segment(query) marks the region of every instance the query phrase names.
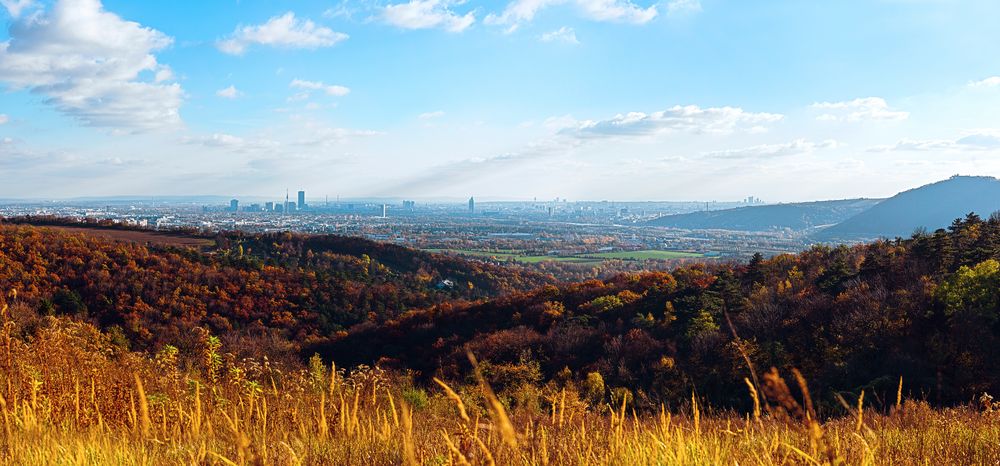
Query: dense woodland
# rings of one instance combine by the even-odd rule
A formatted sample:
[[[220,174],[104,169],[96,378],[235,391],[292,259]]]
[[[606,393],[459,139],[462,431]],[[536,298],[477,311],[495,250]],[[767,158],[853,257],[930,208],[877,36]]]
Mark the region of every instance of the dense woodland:
[[[361,239],[331,236],[311,237],[287,233],[266,235],[220,234],[215,239],[218,247],[206,254],[187,248],[145,245],[45,227],[22,225],[0,225],[0,290],[16,290],[18,302],[36,309],[42,315],[69,315],[115,331],[139,349],[154,350],[166,344],[186,345],[195,327],[202,327],[252,352],[295,351],[303,344],[329,338],[360,322],[383,322],[406,310],[441,303],[461,303],[552,283],[552,277],[528,271],[423,252]]]
[[[511,404],[526,403],[532,391],[547,384],[571,384],[596,403],[629,397],[638,407],[680,404],[694,393],[718,406],[746,406],[745,377],[773,368],[800,368],[825,406],[832,406],[836,394],[857,394],[865,388],[873,405],[894,397],[901,376],[908,396],[945,404],[968,401],[984,391],[1000,393],[1000,218],[983,219],[971,214],[945,230],[853,247],[817,246],[798,255],[758,256],[746,264],[693,264],[668,272],[623,274],[610,279],[555,285],[551,276],[356,239],[326,236],[224,234],[212,252],[143,245],[24,225],[0,225],[0,289],[11,290],[7,300],[41,315],[63,315],[97,324],[123,345],[156,353],[169,344],[196,354],[205,330],[222,338],[223,348],[238,355],[303,361],[315,352],[341,367],[367,363],[397,369],[426,382],[433,376],[462,381],[470,375],[466,351],[476,354],[489,383]],[[440,287],[443,279],[454,280],[454,287]]]
[[[895,398],[901,376],[907,395],[945,404],[968,401],[984,392],[1000,392],[1000,218],[985,221],[972,214],[941,231],[853,247],[816,246],[798,255],[782,255],[767,259],[757,256],[747,264],[695,265],[659,273],[621,275],[614,279],[553,286],[469,306],[444,305],[410,313],[383,325],[361,324],[331,344],[317,348],[325,355],[346,363],[375,362],[456,378],[467,374],[466,348],[489,363],[485,371],[495,385],[513,398],[532,385],[569,379],[599,392],[594,397],[633,394],[638,405],[652,406],[689,399],[692,391],[724,407],[748,403],[743,378],[770,368],[797,368],[815,385],[825,406],[835,406],[836,394],[856,396],[865,388],[875,404]]]

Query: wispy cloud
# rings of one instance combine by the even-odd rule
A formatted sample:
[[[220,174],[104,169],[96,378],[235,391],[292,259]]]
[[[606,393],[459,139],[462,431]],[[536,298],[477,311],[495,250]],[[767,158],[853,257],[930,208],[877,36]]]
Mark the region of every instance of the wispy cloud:
[[[892,145],[880,145],[869,148],[867,152],[926,152],[985,151],[1000,150],[1000,130],[992,129],[979,129],[969,131],[956,139],[904,139]]]
[[[588,120],[576,122],[573,126],[563,129],[560,133],[581,138],[642,137],[667,132],[711,133],[722,134],[738,131],[758,132],[766,129],[766,125],[782,121],[783,114],[749,112],[737,107],[714,107],[704,108],[694,105],[687,106],[675,106],[665,110],[651,113],[633,112],[618,115],[606,120]]]
[[[523,24],[530,23],[540,11],[555,5],[570,3],[586,18],[594,21],[628,23],[635,24],[645,24],[653,20],[659,14],[655,4],[647,7],[642,7],[628,0],[514,0],[506,5],[503,11],[499,13],[489,13],[483,21],[491,25],[505,26],[508,33],[516,30]]]
[[[975,88],[983,88],[1000,87],[1000,76],[992,76],[983,79],[975,81],[971,81],[968,83],[968,87]]]
[[[866,97],[848,101],[832,102],[817,102],[810,106],[815,109],[826,111],[816,118],[822,121],[849,121],[853,122],[879,120],[885,121],[904,120],[909,118],[909,112],[891,109],[885,99],[878,97]]]
[[[312,20],[296,18],[294,12],[288,12],[283,15],[273,17],[263,24],[238,27],[228,38],[221,40],[216,44],[218,49],[226,54],[241,55],[253,44],[292,49],[313,49],[332,46],[347,39],[349,35],[315,24]]]
[[[722,150],[703,153],[702,156],[706,158],[729,159],[742,159],[751,158],[755,159],[768,158],[811,153],[817,150],[835,148],[839,146],[838,142],[834,140],[827,140],[816,142],[809,141],[804,139],[799,139],[788,143],[774,144],[766,144],[747,147],[743,148]]]
[[[545,33],[540,36],[540,40],[544,42],[559,42],[574,45],[578,45],[579,43],[573,28],[563,26],[556,30]]]
[[[0,4],[7,10],[11,17],[16,19],[20,17],[21,13],[35,6],[36,2],[33,0],[0,0]]]
[[[702,6],[700,0],[673,0],[667,3],[667,8],[668,14],[681,13],[693,13],[702,11]]]
[[[225,133],[214,133],[209,135],[191,136],[181,138],[181,143],[191,145],[199,145],[205,147],[223,149],[233,152],[242,153],[257,151],[270,151],[276,149],[281,145],[279,142],[266,139],[249,139]]]
[[[289,86],[293,88],[309,91],[321,91],[331,96],[344,96],[350,93],[350,89],[347,87],[339,85],[328,85],[322,82],[316,81],[310,81],[298,79],[294,79],[290,82]]]
[[[418,115],[418,119],[423,120],[427,120],[439,118],[443,117],[446,113],[443,111],[434,111],[422,113]]]
[[[216,91],[216,95],[223,98],[230,99],[235,99],[242,96],[242,92],[236,89],[234,85],[231,85],[227,87]]]

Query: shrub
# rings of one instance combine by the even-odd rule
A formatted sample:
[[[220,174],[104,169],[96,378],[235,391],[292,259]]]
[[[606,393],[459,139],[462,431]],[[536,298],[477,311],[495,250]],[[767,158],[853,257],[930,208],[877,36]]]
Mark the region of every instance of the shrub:
[[[420,410],[426,408],[429,403],[428,396],[425,390],[418,388],[410,387],[403,390],[401,396],[410,406],[416,410]]]

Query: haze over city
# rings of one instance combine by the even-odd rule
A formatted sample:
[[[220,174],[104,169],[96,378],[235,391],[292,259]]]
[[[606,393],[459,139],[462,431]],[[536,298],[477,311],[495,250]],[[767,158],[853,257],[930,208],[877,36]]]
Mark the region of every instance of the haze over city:
[[[1000,175],[1000,71],[994,59],[1000,49],[1000,4],[994,1],[894,0],[827,2],[750,2],[713,0],[456,2],[444,0],[267,2],[263,1],[176,2],[2,0],[0,51],[0,198],[197,195],[280,197],[288,187],[326,196],[481,199],[739,200],[751,195],[770,201],[881,197],[957,174]]]

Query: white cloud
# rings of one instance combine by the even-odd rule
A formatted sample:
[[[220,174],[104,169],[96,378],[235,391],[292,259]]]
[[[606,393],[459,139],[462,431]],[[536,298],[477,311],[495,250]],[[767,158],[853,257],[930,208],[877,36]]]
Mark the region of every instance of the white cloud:
[[[446,113],[443,111],[434,111],[432,112],[428,112],[418,115],[418,119],[422,120],[426,120],[438,118],[443,117]]]
[[[314,49],[322,47],[329,47],[349,38],[347,34],[336,32],[329,28],[317,25],[309,19],[297,19],[293,12],[288,12],[283,15],[273,17],[263,24],[237,27],[230,37],[220,41],[216,44],[218,49],[225,53],[235,55],[242,55],[250,45],[256,44],[286,48]]]
[[[5,114],[0,114],[0,126],[9,122],[9,116]]]
[[[13,90],[25,89],[46,96],[45,102],[87,125],[114,128],[119,131],[145,129],[174,126],[180,123],[179,108],[184,94],[177,83],[150,82],[139,76],[144,73],[162,74],[165,67],[158,63],[154,53],[169,46],[173,39],[160,32],[126,20],[104,10],[99,0],[59,0],[47,11],[14,21],[10,28],[10,39],[0,44],[0,80]]]
[[[154,80],[156,83],[160,83],[174,80],[174,75],[172,69],[168,66],[160,65],[156,72],[154,76]]]
[[[344,86],[336,85],[327,85],[322,82],[295,79],[290,83],[290,87],[310,91],[315,90],[324,92],[331,96],[344,96],[350,93],[350,89]],[[301,100],[308,97],[308,95],[302,97],[297,94],[294,98]]]
[[[909,117],[909,112],[892,109],[882,97],[866,97],[849,101],[833,102],[819,102],[812,104],[811,108],[826,110],[830,112],[819,115],[817,119],[823,121],[860,121],[881,120],[885,121],[904,120]]]
[[[327,147],[345,142],[350,139],[382,135],[380,131],[351,129],[347,128],[332,127],[320,122],[314,121],[306,120],[301,122],[301,128],[306,133],[293,143],[300,146],[319,147]]]
[[[180,141],[185,144],[196,145],[212,148],[218,148],[240,153],[253,151],[270,150],[275,149],[280,145],[278,142],[264,139],[254,139],[250,140],[234,135],[223,133],[214,133],[210,135],[183,137]]]
[[[407,3],[393,4],[385,6],[382,11],[382,18],[387,23],[405,29],[425,29],[440,28],[453,33],[462,32],[475,22],[475,16],[473,12],[469,12],[463,15],[454,12],[451,7],[457,3],[447,0],[412,0]]]
[[[744,148],[707,152],[702,155],[708,158],[732,159],[753,158],[767,158],[810,153],[822,149],[829,149],[838,147],[840,144],[834,140],[826,140],[818,142],[814,142],[803,139],[799,139],[788,143],[778,144],[770,144],[758,145]]]
[[[548,32],[541,35],[540,40],[544,42],[560,42],[575,45],[580,44],[573,29],[564,26],[556,30]]]
[[[0,5],[6,8],[11,17],[16,19],[20,16],[22,12],[34,6],[36,1],[32,0],[0,0]]]
[[[596,121],[590,120],[577,122],[574,126],[562,130],[561,133],[583,138],[646,136],[667,132],[678,131],[700,134],[705,133],[724,134],[739,131],[758,132],[764,130],[764,125],[782,120],[784,116],[779,114],[747,112],[740,108],[732,107],[717,107],[703,108],[693,105],[675,106],[666,110],[652,113],[634,112],[617,115],[611,119]]]
[[[699,0],[672,0],[667,5],[668,14],[681,13],[694,13],[702,11],[702,6]]]
[[[993,76],[977,81],[971,81],[968,83],[968,87],[977,88],[985,88],[996,87],[1000,86],[1000,76]]]
[[[882,145],[869,148],[868,152],[918,152],[937,151],[941,152],[970,151],[990,151],[1000,149],[1000,130],[990,129],[979,129],[966,132],[960,137],[954,140],[946,139],[928,139],[924,140],[904,139],[893,145]]]
[[[658,13],[655,5],[643,8],[627,0],[576,0],[578,7],[582,9],[585,16],[593,20],[600,21],[607,21],[640,24],[644,24],[650,21],[656,17]]]
[[[508,4],[501,13],[490,13],[484,20],[487,24],[505,26],[508,33],[514,31],[522,24],[531,22],[539,11],[552,6],[569,3],[574,5],[584,17],[596,21],[604,21],[637,24],[643,24],[647,23],[656,17],[658,12],[655,4],[644,8],[637,5],[629,0],[514,0]]]
[[[216,95],[220,97],[230,99],[234,99],[243,95],[243,93],[236,89],[234,85],[231,85],[223,89],[216,91]]]

